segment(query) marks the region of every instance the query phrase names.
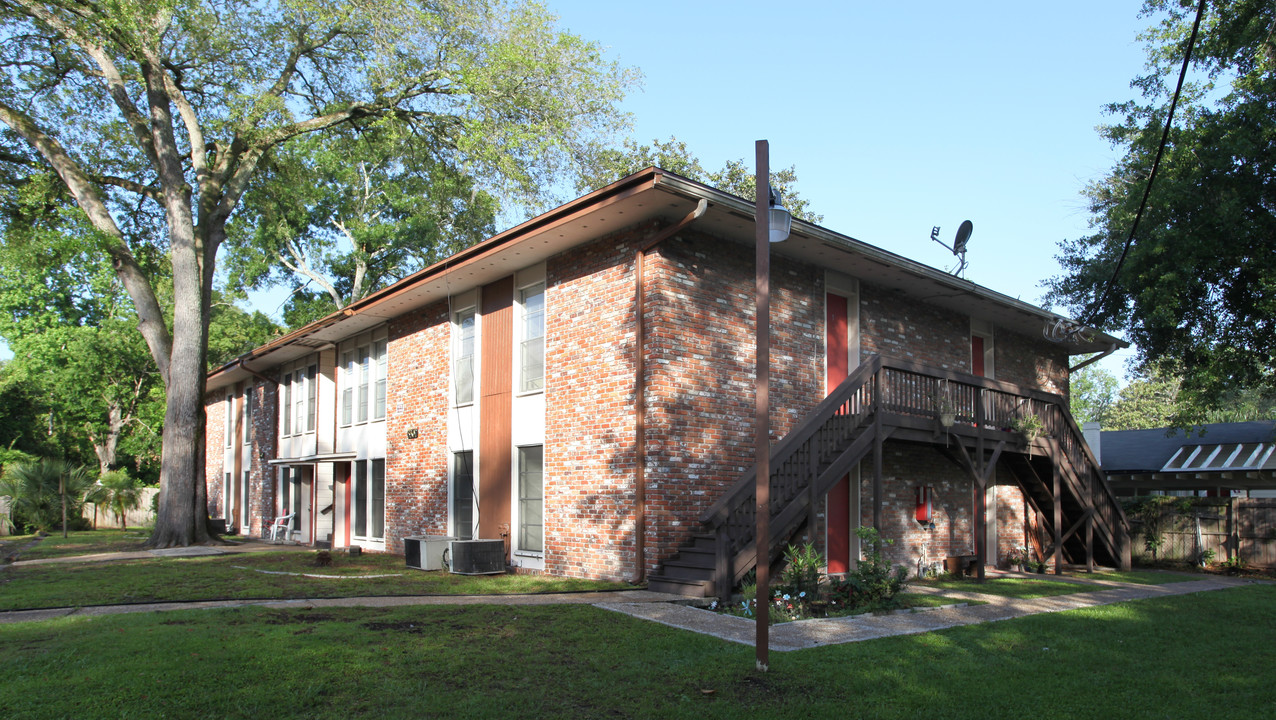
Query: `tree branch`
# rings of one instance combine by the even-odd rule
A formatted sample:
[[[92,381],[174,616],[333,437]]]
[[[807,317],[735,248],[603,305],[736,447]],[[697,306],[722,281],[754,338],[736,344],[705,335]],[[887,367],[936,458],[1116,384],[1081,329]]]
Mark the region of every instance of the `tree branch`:
[[[11,0],[19,5],[30,15],[46,25],[88,55],[99,67],[104,85],[129,126],[138,145],[145,153],[152,164],[157,164],[157,157],[145,117],[129,97],[124,79],[114,61],[103,47],[93,42],[70,25],[41,5],[27,0]]]
[[[163,379],[167,384],[171,353],[171,338],[160,306],[148,278],[128,248],[98,188],[58,142],[42,130],[31,117],[0,102],[0,120],[14,130],[39,152],[59,176],[93,226],[110,239],[103,249],[109,254],[116,272],[133,302],[139,318],[139,330],[145,339]]]

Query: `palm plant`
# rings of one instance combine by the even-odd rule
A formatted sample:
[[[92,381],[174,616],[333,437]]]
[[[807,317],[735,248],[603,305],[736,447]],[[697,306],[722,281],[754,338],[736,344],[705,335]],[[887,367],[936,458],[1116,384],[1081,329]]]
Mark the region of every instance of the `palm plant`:
[[[111,509],[119,523],[121,529],[126,529],[126,517],[129,510],[137,509],[141,505],[142,489],[137,480],[131,476],[124,470],[110,470],[101,475],[100,484],[104,491],[104,504]]]
[[[9,466],[0,482],[0,494],[11,496],[12,511],[16,515],[20,515],[38,531],[43,532],[58,525],[60,520],[65,534],[67,517],[80,517],[84,495],[94,482],[91,473],[83,466],[71,466],[60,460],[43,459],[35,462],[14,464]]]

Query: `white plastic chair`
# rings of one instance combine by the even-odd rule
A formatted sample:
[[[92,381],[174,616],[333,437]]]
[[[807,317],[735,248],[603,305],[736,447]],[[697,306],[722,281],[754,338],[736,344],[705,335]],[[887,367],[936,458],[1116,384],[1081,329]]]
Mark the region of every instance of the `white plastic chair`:
[[[286,540],[290,530],[291,521],[296,514],[294,512],[287,515],[275,518],[271,528],[271,538],[272,542],[278,541],[278,534],[282,531]]]

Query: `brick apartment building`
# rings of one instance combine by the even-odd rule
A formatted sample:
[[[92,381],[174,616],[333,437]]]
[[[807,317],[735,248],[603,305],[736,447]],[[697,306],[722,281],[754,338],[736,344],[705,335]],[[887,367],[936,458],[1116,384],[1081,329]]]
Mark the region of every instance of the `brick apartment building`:
[[[404,537],[419,535],[504,539],[510,566],[564,576],[651,580],[652,586],[695,594],[724,590],[752,565],[754,313],[752,203],[653,167],[614,183],[481,243],[218,369],[209,375],[207,476],[211,516],[252,535],[267,535],[273,518],[293,513],[292,537],[300,542],[402,553]],[[1107,349],[1120,341],[1095,331],[1058,333],[1060,317],[824,228],[796,221],[790,239],[771,248],[772,558],[789,542],[813,541],[827,554],[830,572],[844,572],[859,556],[854,528],[873,524],[889,539],[891,559],[915,569],[951,556],[976,556],[993,565],[1011,548],[1025,546],[1060,562],[1128,564],[1126,522],[1066,410],[1070,356]],[[1027,415],[1039,419],[1040,434],[1015,431]]]

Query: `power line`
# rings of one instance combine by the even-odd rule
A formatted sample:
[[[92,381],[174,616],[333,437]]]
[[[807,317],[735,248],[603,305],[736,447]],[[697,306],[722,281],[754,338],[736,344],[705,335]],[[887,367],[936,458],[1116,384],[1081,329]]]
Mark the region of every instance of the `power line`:
[[[1100,297],[1088,310],[1083,324],[1092,325],[1095,317],[1107,300],[1126,259],[1137,232],[1141,218],[1147,205],[1164,149],[1167,143],[1176,107],[1190,62],[1192,52],[1207,0],[1200,0],[1175,90],[1171,102],[1160,142],[1142,199],[1131,229],[1118,262]]]

